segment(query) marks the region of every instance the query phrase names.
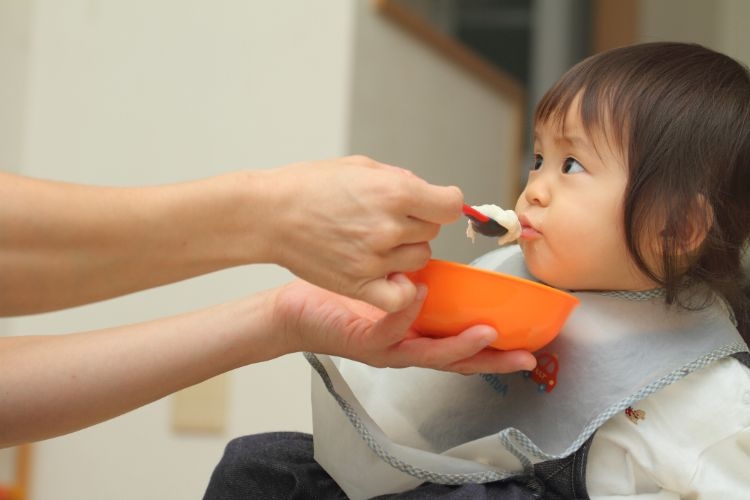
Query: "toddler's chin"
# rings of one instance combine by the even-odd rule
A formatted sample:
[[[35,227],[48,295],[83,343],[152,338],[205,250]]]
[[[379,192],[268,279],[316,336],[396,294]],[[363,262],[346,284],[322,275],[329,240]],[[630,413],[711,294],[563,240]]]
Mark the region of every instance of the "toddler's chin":
[[[549,266],[540,265],[532,259],[526,259],[526,265],[529,272],[535,279],[546,285],[561,289],[573,289],[569,286],[565,277],[561,276],[553,270],[549,269]]]

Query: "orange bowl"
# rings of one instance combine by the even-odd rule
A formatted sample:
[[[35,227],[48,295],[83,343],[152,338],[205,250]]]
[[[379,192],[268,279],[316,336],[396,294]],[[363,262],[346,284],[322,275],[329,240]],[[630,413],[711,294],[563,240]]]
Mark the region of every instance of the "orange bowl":
[[[406,274],[413,282],[427,284],[428,290],[426,300],[413,328],[425,336],[448,336],[455,335],[472,326],[483,324],[495,327],[499,337],[490,346],[502,350],[522,349],[536,351],[553,340],[557,335],[573,309],[580,302],[574,296],[546,285],[513,276],[446,261],[432,259],[424,269]]]

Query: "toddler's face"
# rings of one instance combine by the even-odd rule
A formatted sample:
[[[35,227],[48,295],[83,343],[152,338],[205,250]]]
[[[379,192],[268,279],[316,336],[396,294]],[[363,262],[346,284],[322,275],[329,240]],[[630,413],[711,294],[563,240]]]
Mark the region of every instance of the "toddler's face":
[[[535,129],[535,161],[526,186],[515,207],[523,228],[519,242],[530,272],[541,281],[560,288],[575,290],[641,290],[657,286],[637,269],[627,250],[623,225],[623,197],[628,178],[625,160],[619,152],[611,149],[606,138],[588,136],[579,117],[577,101],[573,103],[566,116],[563,130],[555,123],[541,123]]]

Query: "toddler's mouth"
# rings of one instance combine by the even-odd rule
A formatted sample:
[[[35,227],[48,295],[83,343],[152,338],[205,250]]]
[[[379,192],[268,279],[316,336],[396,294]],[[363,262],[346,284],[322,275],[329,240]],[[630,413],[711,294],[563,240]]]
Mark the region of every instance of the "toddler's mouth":
[[[519,221],[521,226],[521,230],[520,239],[525,240],[530,240],[540,238],[542,235],[541,231],[535,227],[533,223],[524,215],[519,215]]]

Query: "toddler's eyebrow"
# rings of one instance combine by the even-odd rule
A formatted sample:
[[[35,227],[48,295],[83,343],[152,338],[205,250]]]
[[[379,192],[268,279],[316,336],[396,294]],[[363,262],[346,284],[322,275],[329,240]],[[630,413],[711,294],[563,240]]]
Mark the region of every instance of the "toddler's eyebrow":
[[[583,136],[562,134],[560,135],[556,135],[552,138],[554,142],[560,143],[561,142],[571,146],[575,148],[584,149],[591,149],[591,142]],[[534,142],[539,142],[541,134],[536,130],[533,137]]]

